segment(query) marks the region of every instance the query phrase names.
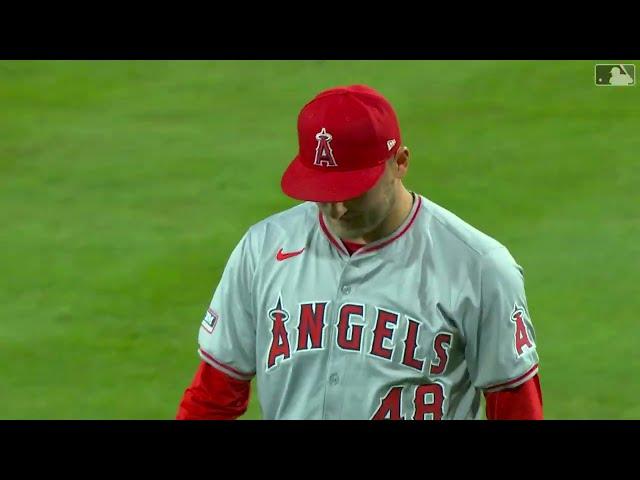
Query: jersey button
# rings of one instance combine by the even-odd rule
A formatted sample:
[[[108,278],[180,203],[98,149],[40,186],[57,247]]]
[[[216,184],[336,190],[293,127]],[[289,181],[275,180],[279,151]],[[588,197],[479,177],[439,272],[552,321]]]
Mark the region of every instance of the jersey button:
[[[351,287],[347,285],[344,285],[342,288],[342,293],[346,295],[347,295],[351,293]]]
[[[329,382],[331,385],[335,385],[338,384],[339,380],[339,375],[335,373],[332,373],[329,378]]]

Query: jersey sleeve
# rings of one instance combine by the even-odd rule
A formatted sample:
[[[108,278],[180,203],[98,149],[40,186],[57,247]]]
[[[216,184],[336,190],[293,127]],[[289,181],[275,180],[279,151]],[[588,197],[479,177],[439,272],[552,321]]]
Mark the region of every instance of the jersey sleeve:
[[[506,248],[500,247],[485,254],[480,260],[478,304],[473,316],[476,321],[471,321],[467,328],[466,356],[472,382],[478,388],[488,392],[496,391],[517,387],[535,376],[538,371],[538,357],[535,340],[535,334],[529,313],[525,294],[523,269],[516,262]]]
[[[213,367],[238,380],[249,380],[255,375],[255,351],[256,331],[252,297],[252,281],[255,268],[255,260],[251,247],[249,231],[247,232],[231,253],[201,324],[198,337],[198,353],[203,360]]]

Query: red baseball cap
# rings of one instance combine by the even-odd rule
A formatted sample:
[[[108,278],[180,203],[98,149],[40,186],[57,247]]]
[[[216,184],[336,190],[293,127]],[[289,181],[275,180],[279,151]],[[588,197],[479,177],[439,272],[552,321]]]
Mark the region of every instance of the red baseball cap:
[[[298,133],[299,151],[282,176],[281,187],[285,194],[295,199],[319,202],[335,202],[348,200],[360,196],[373,187],[384,172],[386,162],[395,154],[401,143],[399,123],[393,107],[379,92],[365,85],[353,85],[328,89],[320,93],[302,108],[298,117]]]

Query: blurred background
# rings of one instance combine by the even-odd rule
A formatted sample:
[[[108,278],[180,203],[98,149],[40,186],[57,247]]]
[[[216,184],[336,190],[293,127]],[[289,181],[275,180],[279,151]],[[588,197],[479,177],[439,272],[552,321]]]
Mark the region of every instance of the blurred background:
[[[199,361],[196,352],[199,326],[231,250],[251,224],[298,203],[280,193],[280,175],[297,151],[296,121],[299,109],[321,89],[362,82],[380,90],[395,106],[412,157],[406,184],[506,245],[525,270],[526,291],[537,338],[546,419],[639,419],[640,407],[640,87],[599,87],[594,83],[594,65],[613,61],[584,61],[0,61],[0,419],[171,419]],[[245,418],[261,418],[255,394]]]

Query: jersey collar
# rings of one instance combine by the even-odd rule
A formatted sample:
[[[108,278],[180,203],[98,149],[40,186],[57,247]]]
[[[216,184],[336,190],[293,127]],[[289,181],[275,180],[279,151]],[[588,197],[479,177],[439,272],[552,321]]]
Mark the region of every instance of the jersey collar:
[[[360,255],[381,249],[393,242],[405,234],[414,223],[418,214],[421,209],[422,199],[420,195],[411,192],[415,199],[409,214],[405,220],[396,230],[385,237],[377,240],[366,245],[355,252],[352,256]],[[322,212],[318,209],[318,216],[320,227],[331,243],[345,256],[350,256],[339,238],[332,232],[324,220]]]

